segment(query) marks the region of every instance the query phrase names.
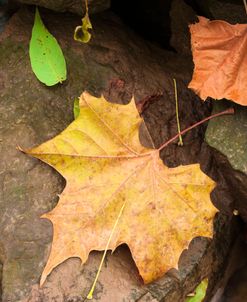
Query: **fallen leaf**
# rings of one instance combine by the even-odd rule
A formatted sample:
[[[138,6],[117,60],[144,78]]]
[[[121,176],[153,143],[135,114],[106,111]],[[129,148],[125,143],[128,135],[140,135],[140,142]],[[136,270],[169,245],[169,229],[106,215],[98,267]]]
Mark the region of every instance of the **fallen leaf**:
[[[88,43],[89,42],[91,38],[91,34],[89,31],[89,29],[92,29],[92,25],[90,20],[89,18],[88,11],[86,11],[86,13],[84,17],[82,19],[82,25],[75,28],[74,35],[74,40],[84,43]]]
[[[139,128],[142,120],[138,113],[133,99],[128,105],[111,104],[102,97],[98,99],[84,92],[80,98],[80,114],[62,133],[46,143],[25,152],[44,161],[56,169],[66,180],[67,184],[56,207],[50,212],[41,216],[50,220],[53,224],[53,241],[50,256],[41,278],[41,285],[55,267],[70,257],[79,257],[84,264],[91,250],[104,250],[121,208],[125,204],[124,209],[108,249],[114,250],[118,246],[124,243],[128,244],[134,260],[145,283],[150,282],[161,276],[171,268],[176,267],[181,253],[188,245],[192,238],[198,236],[212,236],[212,221],[216,211],[210,200],[210,193],[215,186],[215,182],[202,172],[198,164],[169,168],[165,166],[159,156],[159,150],[146,148],[141,145],[139,139]]]
[[[240,24],[232,25],[224,21],[211,21],[203,17],[199,17],[199,23],[190,25],[192,50],[195,67],[192,80],[188,87],[192,89],[205,101],[208,96],[217,99],[221,99],[225,98],[247,107],[247,71],[247,24]]]
[[[197,287],[195,291],[195,294],[190,297],[187,298],[185,302],[202,302],[204,299],[206,295],[206,292],[208,284],[208,279],[204,279]]]
[[[36,8],[34,25],[32,31],[32,35],[30,43],[29,53],[31,62],[31,66],[33,71],[36,76],[40,81],[48,86],[52,86],[60,82],[60,83],[66,80],[66,73],[67,75],[66,67],[66,63],[61,49],[57,41],[49,32],[44,25],[41,19],[38,9]]]

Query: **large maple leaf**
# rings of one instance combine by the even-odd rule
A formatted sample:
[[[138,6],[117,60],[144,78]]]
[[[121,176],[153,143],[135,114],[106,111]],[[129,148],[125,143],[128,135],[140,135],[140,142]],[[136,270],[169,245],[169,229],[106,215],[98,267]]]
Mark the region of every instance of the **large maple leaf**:
[[[199,17],[199,23],[190,25],[192,50],[195,67],[192,80],[189,85],[204,101],[208,96],[217,99],[221,99],[226,98],[242,105],[247,105],[247,46],[247,24],[240,24],[232,25],[224,21],[215,20],[211,21],[203,17]]]
[[[56,207],[50,212],[41,217],[51,219],[54,234],[50,256],[42,275],[41,280],[42,285],[51,270],[70,257],[79,257],[84,264],[91,250],[104,250],[121,208],[125,205],[109,246],[112,251],[121,244],[127,243],[144,282],[148,283],[163,275],[169,269],[176,266],[182,250],[186,248],[193,237],[198,236],[212,236],[212,221],[216,211],[210,200],[210,193],[216,184],[201,171],[198,164],[169,168],[165,166],[159,157],[159,150],[146,148],[141,145],[139,139],[139,127],[142,122],[133,100],[127,105],[121,105],[109,103],[102,97],[98,99],[84,92],[80,99],[80,116],[69,125],[67,129],[53,139],[41,145],[26,152],[40,159],[53,167],[68,181]]]

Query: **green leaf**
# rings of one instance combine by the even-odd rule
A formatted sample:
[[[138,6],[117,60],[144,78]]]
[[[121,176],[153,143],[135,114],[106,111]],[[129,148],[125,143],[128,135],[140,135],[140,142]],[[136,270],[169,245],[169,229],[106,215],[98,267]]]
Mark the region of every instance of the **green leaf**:
[[[80,108],[79,101],[81,99],[77,98],[74,100],[74,109],[73,107],[74,119],[75,119],[79,116],[80,112]]]
[[[206,295],[206,292],[208,284],[208,279],[204,279],[197,287],[195,291],[195,295],[191,297],[186,298],[186,302],[202,302]]]
[[[35,18],[34,25],[32,31],[32,35],[30,43],[29,53],[33,72],[40,81],[48,86],[52,86],[62,81],[66,80],[66,63],[61,49],[57,41],[49,32],[44,25],[41,19],[38,9],[36,8]]]
[[[89,29],[92,29],[92,25],[89,18],[88,12],[86,10],[86,13],[83,19],[82,20],[82,24],[81,26],[77,26],[74,33],[74,38],[75,40],[83,43],[87,43],[89,42],[91,38],[91,34],[89,31]]]

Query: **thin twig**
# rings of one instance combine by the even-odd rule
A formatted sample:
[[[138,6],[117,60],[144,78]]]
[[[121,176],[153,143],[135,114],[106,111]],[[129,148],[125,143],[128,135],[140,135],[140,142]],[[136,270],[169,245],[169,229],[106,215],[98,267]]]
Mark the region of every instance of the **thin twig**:
[[[244,5],[246,13],[247,15],[247,4],[246,0],[243,0]]]
[[[88,0],[85,0],[86,15],[88,12]]]
[[[115,222],[112,230],[105,248],[104,253],[101,260],[97,273],[90,291],[87,297],[88,300],[92,300],[93,296],[93,295],[98,278],[104,262],[105,257],[109,247],[109,245],[111,241],[113,235],[115,231],[115,230],[120,218],[122,215],[125,205],[125,203],[124,203],[121,208],[119,212],[118,216]]]
[[[177,125],[179,137],[179,141],[178,144],[179,146],[183,146],[183,142],[181,134],[180,125],[179,119],[178,108],[178,100],[177,87],[176,80],[177,79],[173,78],[174,86],[175,99],[176,105],[176,115]]]
[[[180,132],[180,135],[183,135],[192,129],[204,123],[213,118],[228,114],[234,114],[234,109],[232,108],[230,108],[224,111],[210,116],[196,123]],[[179,133],[172,138],[166,142],[158,148],[158,151],[162,150],[164,148],[179,137]]]

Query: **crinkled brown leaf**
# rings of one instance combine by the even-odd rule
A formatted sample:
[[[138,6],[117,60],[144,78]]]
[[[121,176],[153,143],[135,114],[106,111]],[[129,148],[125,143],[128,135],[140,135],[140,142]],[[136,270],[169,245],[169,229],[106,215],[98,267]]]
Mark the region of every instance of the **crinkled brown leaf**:
[[[67,183],[65,188],[56,207],[50,212],[41,217],[51,219],[54,233],[51,252],[41,279],[41,285],[55,267],[70,257],[79,257],[84,264],[91,250],[104,250],[120,210],[125,205],[109,247],[112,250],[124,243],[128,244],[135,262],[144,281],[150,282],[161,276],[172,267],[176,267],[181,253],[186,248],[193,237],[198,236],[212,236],[212,221],[216,211],[210,200],[210,193],[216,184],[201,171],[198,164],[170,168],[166,167],[160,159],[158,150],[145,148],[139,142],[139,127],[142,122],[133,100],[127,105],[121,105],[109,103],[102,97],[96,98],[84,92],[80,99],[80,113],[76,120],[71,123],[66,130],[51,140],[37,147],[26,152],[42,160],[52,166],[63,175]]]
[[[217,99],[221,99],[225,98],[245,106],[247,105],[247,24],[240,24],[232,25],[224,21],[211,21],[203,17],[199,17],[199,23],[190,25],[191,39],[193,58],[195,66],[192,80],[189,85],[204,101],[208,96]]]

